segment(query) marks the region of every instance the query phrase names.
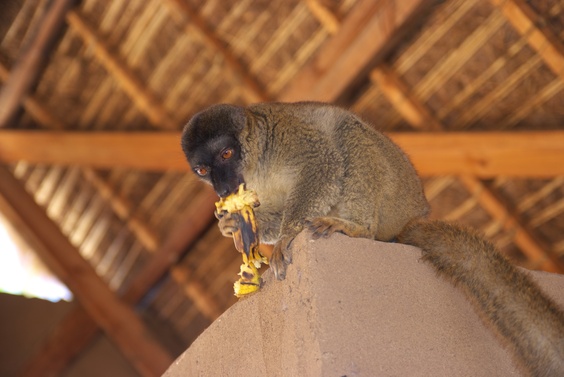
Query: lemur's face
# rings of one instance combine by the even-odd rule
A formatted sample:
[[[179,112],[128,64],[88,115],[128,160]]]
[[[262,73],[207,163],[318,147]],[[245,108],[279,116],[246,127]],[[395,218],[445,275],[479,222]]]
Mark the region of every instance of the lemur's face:
[[[222,198],[238,190],[240,184],[244,182],[241,170],[242,154],[241,145],[237,137],[244,125],[245,120],[243,109],[234,106],[224,105],[216,105],[195,115],[186,126],[183,132],[181,142],[183,150],[192,169],[201,179],[212,185],[217,194]]]

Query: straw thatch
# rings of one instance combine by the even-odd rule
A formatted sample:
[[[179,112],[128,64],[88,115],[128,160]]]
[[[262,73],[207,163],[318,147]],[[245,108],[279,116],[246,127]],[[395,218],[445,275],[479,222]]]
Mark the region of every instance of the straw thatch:
[[[347,21],[357,7],[367,7],[368,1],[167,0],[104,1],[84,0],[66,14],[47,62],[36,70],[38,77],[20,100],[23,109],[15,111],[10,121],[0,126],[8,130],[125,131],[177,131],[199,109],[218,102],[244,103],[281,99],[303,71],[313,64],[331,66],[332,60],[340,58],[339,52],[316,60],[344,32],[351,32]],[[564,5],[553,2],[452,0],[424,3],[397,38],[393,38],[336,100],[385,131],[506,131],[564,130]],[[109,169],[23,161],[4,161],[12,173],[113,291],[124,295],[161,252],[172,249],[165,275],[153,279],[135,302],[140,302],[139,310],[171,330],[181,348],[187,347],[204,328],[235,301],[231,287],[241,262],[229,239],[222,238],[209,211],[194,213],[202,223],[180,251],[167,244],[175,228],[186,222],[186,215],[210,198],[210,192],[190,174],[182,172],[133,170],[119,166]],[[524,267],[564,272],[564,177],[526,175],[520,176],[445,176],[424,178],[434,217],[457,221],[479,229],[516,263]],[[0,78],[6,89],[46,11],[52,8],[45,0],[9,0],[0,5]],[[503,7],[514,5],[528,15],[532,25],[524,31]],[[403,90],[411,101],[393,102],[391,90]],[[537,32],[544,36],[540,44],[530,36]],[[381,2],[382,13],[393,2]],[[408,116],[409,111],[424,121]],[[382,85],[387,79],[395,85]]]

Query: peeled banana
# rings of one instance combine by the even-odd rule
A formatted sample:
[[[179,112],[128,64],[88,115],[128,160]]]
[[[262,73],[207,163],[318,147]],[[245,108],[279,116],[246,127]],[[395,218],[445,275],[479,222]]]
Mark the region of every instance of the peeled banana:
[[[218,213],[229,213],[233,216],[240,216],[239,220],[240,227],[233,235],[234,243],[237,250],[242,253],[243,263],[240,268],[239,274],[240,278],[234,285],[234,289],[236,297],[241,297],[245,295],[256,291],[260,288],[261,280],[258,273],[258,269],[262,263],[268,264],[267,258],[262,255],[259,250],[259,239],[257,226],[253,208],[259,207],[260,203],[255,192],[251,190],[246,190],[244,184],[241,184],[237,192],[225,198],[221,198],[219,202],[215,203],[216,207]]]
[[[234,283],[234,288],[235,296],[240,297],[256,291],[260,288],[261,280],[255,263],[248,263],[246,256],[243,253],[243,263],[240,267],[240,271],[239,273],[240,279]]]

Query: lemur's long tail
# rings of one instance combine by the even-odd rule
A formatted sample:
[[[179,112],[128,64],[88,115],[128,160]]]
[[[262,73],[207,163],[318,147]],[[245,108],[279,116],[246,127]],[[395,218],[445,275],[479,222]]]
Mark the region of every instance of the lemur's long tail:
[[[514,267],[496,250],[492,244],[468,230],[442,221],[419,221],[408,225],[398,237],[399,242],[419,247],[423,250],[423,260],[432,265],[439,274],[463,289],[477,307],[513,347],[517,357],[532,376],[564,376],[564,312],[548,297],[539,288],[526,273]]]

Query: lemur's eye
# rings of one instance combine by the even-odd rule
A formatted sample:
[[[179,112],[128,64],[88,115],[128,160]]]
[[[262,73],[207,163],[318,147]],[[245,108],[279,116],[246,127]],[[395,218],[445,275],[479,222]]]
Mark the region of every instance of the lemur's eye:
[[[229,148],[227,148],[221,152],[221,156],[224,160],[231,159],[229,158],[233,157],[234,152],[233,149]]]
[[[198,167],[200,166],[196,167],[195,166],[194,170],[196,174],[202,177],[207,175],[208,174],[208,170],[204,167]]]

